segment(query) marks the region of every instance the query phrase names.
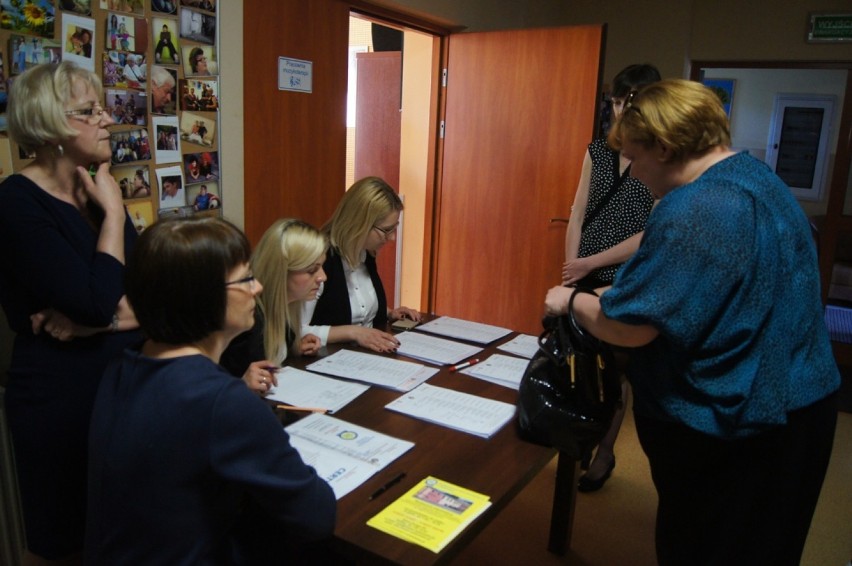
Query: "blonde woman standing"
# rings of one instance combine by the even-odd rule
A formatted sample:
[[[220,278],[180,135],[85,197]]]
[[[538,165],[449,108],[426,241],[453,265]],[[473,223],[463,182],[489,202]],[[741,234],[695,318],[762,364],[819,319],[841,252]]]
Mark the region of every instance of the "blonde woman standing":
[[[277,382],[274,371],[292,353],[299,355],[315,355],[320,346],[319,337],[309,334],[302,334],[301,316],[302,306],[305,301],[314,299],[326,276],[322,266],[326,259],[327,239],[317,229],[302,221],[290,218],[277,221],[265,232],[253,254],[251,262],[253,276],[265,286],[259,295],[254,327],[234,340],[221,357],[220,364],[234,375],[241,375],[249,388],[260,394],[266,394]]]

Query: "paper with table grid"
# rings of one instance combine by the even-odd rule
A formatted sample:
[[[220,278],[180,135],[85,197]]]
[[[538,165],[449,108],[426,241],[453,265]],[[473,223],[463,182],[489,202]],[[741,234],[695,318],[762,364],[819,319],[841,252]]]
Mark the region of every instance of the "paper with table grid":
[[[412,331],[395,334],[400,343],[397,354],[437,364],[454,364],[463,360],[469,358],[482,351],[482,348],[471,345],[443,339]]]
[[[510,329],[446,316],[442,316],[431,321],[418,325],[417,330],[464,340],[480,344],[488,344],[511,333]]]
[[[408,391],[425,381],[440,370],[436,368],[427,367],[422,364],[404,361],[373,354],[352,351],[343,349],[306,366],[308,370],[344,378],[356,380],[399,391]]]

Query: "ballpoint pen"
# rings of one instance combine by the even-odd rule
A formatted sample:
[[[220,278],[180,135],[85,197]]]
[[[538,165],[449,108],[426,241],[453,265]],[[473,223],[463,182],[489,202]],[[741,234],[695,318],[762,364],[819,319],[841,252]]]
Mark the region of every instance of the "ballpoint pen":
[[[293,411],[309,412],[316,413],[320,413],[325,414],[329,412],[329,409],[324,408],[312,407],[303,407],[287,405],[282,405],[280,404],[275,406],[277,409]]]
[[[462,369],[466,368],[479,362],[480,361],[477,357],[466,362],[459,364],[454,365],[449,368],[449,372],[455,372]]]
[[[395,476],[390,480],[383,485],[370,495],[369,500],[372,500],[380,495],[401,481],[405,476],[405,472],[401,472]]]

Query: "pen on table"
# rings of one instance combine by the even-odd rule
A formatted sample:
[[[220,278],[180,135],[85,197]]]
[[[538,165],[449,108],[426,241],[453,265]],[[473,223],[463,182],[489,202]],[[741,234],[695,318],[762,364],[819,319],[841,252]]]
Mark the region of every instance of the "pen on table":
[[[284,410],[297,411],[318,413],[322,413],[324,414],[329,412],[329,409],[324,408],[310,407],[303,407],[286,405],[282,405],[278,404],[280,405],[276,405],[276,408]]]
[[[462,369],[466,368],[479,362],[480,361],[477,357],[466,362],[459,364],[454,365],[449,368],[449,372],[455,372]]]
[[[405,476],[405,472],[401,472],[394,477],[383,485],[370,495],[369,500],[373,500],[374,499],[401,481]]]

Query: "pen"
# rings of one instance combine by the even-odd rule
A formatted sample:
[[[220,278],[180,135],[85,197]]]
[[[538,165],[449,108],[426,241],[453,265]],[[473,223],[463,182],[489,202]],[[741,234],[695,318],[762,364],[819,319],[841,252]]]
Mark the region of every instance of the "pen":
[[[263,369],[272,373],[273,373],[280,370],[281,369],[280,367],[272,366],[266,366],[261,369]]]
[[[284,410],[298,411],[318,413],[322,413],[324,414],[329,412],[329,409],[312,407],[302,407],[286,405],[277,405],[276,408]]]
[[[454,372],[468,367],[477,363],[480,361],[477,357],[466,362],[459,364],[451,366],[449,369],[450,372]]]
[[[394,477],[370,495],[369,500],[373,500],[374,499],[401,481],[405,476],[405,472],[401,472]]]

